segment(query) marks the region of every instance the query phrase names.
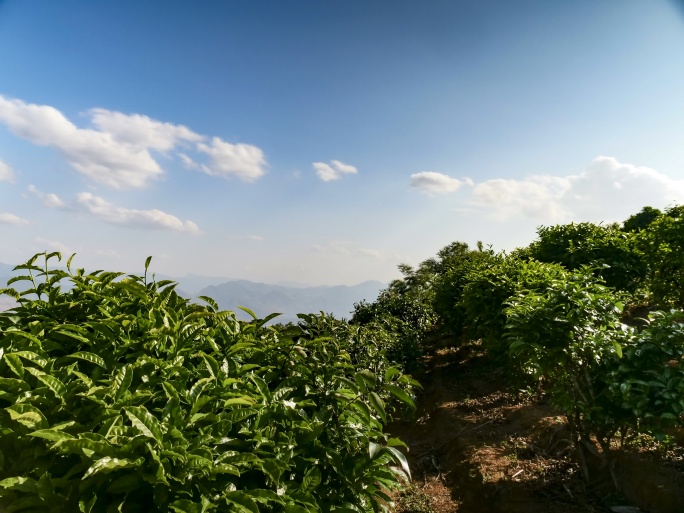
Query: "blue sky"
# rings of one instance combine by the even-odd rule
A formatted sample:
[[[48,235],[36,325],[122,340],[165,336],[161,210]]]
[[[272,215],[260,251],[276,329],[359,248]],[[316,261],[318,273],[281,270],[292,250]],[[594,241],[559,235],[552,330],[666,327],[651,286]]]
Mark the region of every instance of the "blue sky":
[[[78,253],[77,265],[137,272],[149,254],[155,271],[178,276],[191,273],[274,282],[284,280],[316,284],[351,284],[370,279],[389,280],[397,276],[397,263],[418,263],[452,241],[483,242],[505,250],[531,242],[537,226],[572,221],[621,221],[647,204],[661,208],[684,200],[684,95],[684,10],[673,0],[482,1],[208,1],[90,2],[83,0],[0,0],[0,229],[5,241],[0,248],[0,262],[17,263],[44,249]]]

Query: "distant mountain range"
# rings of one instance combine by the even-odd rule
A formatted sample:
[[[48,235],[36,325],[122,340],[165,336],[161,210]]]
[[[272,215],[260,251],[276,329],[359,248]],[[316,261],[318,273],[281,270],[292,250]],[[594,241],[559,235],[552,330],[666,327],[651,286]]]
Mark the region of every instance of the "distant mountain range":
[[[283,314],[274,320],[277,322],[286,322],[296,320],[296,313],[331,313],[337,317],[350,318],[354,303],[362,300],[373,301],[385,284],[378,281],[367,281],[354,286],[339,286],[293,287],[265,284],[242,280],[235,280],[217,285],[208,286],[201,290],[199,295],[208,296],[216,300],[221,308],[236,311],[239,317],[245,319],[250,316],[236,308],[240,306],[249,307],[259,318],[277,312]]]
[[[378,281],[368,281],[352,286],[308,286],[304,284],[289,282],[278,284],[267,284],[235,279],[188,274],[182,277],[175,277],[163,275],[156,275],[156,280],[171,279],[178,283],[177,292],[184,297],[191,298],[199,302],[196,298],[201,295],[208,296],[216,301],[221,309],[235,311],[239,319],[249,319],[249,315],[238,309],[238,305],[249,308],[260,318],[272,313],[282,313],[273,322],[285,322],[296,321],[296,313],[329,313],[341,318],[349,318],[354,304],[363,300],[374,301],[385,284]],[[14,266],[0,263],[0,289],[4,286],[9,279],[18,274],[11,272]],[[11,308],[15,303],[9,296],[0,296],[0,310]],[[21,289],[22,283],[17,283],[17,288]]]

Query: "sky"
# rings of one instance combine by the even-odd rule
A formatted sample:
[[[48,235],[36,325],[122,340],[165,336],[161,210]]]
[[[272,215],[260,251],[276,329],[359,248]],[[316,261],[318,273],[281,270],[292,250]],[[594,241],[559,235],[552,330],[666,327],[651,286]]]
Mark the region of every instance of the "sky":
[[[577,221],[622,221],[646,205],[662,208],[684,201],[684,7],[673,0],[575,0],[566,3],[543,0],[320,0],[180,1],[0,0],[0,257],[0,262],[17,264],[42,251],[60,251],[79,267],[141,273],[146,256],[153,255],[151,271],[168,275],[198,274],[273,283],[285,281],[316,285],[355,284],[369,279],[388,281],[399,276],[398,263],[419,264],[453,241],[490,244],[498,251],[530,244],[538,226]]]

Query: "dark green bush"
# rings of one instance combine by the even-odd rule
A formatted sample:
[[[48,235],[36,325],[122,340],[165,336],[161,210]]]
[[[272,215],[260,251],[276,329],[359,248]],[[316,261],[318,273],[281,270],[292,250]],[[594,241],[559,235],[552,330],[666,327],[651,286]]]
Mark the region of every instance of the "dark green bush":
[[[569,274],[561,265],[543,263],[532,260],[524,260],[500,255],[489,261],[486,265],[476,268],[465,278],[467,282],[463,290],[460,305],[465,313],[465,321],[470,330],[469,334],[471,338],[481,338],[486,347],[495,354],[506,354],[508,346],[503,337],[507,319],[505,312],[510,299],[526,291],[545,291],[553,281]]]
[[[652,303],[661,308],[684,308],[684,206],[677,206],[668,209],[645,229],[637,233],[637,243],[649,268],[648,283]]]
[[[562,264],[567,270],[576,270],[584,266],[591,267],[595,275],[603,280],[607,286],[620,290],[635,292],[641,285],[647,274],[647,266],[641,252],[638,250],[634,234],[622,232],[617,226],[607,226],[590,223],[569,224],[538,228],[538,239],[529,245],[529,251],[532,257],[542,262]]]

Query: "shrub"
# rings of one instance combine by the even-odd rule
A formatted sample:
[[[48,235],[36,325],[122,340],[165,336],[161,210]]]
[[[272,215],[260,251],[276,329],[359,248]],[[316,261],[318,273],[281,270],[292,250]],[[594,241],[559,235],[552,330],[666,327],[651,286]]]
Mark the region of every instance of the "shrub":
[[[503,338],[506,321],[506,311],[508,300],[526,291],[543,291],[555,280],[567,276],[568,272],[559,265],[541,263],[533,260],[524,260],[500,255],[491,260],[483,267],[474,269],[465,279],[467,283],[463,290],[460,305],[465,313],[465,319],[470,331],[470,337],[481,338],[488,349],[496,354],[505,354],[508,346]]]
[[[652,222],[647,229],[640,231],[637,235],[637,242],[649,269],[648,279],[652,302],[659,307],[667,309],[672,307],[679,308],[684,308],[684,206],[678,206],[667,209],[665,213]]]
[[[397,489],[408,474],[407,462],[397,448],[402,443],[382,433],[396,402],[413,407],[410,389],[417,383],[384,361],[379,375],[371,371],[380,365],[372,353],[352,359],[349,350],[364,344],[360,339],[353,345],[319,316],[304,316],[301,326],[264,327],[273,316],[241,323],[232,312],[221,312],[214,301],[205,297],[206,306],[194,304],[176,294],[173,282],[147,280],[148,259],[143,277],[97,271],[89,274],[82,270],[48,270],[48,261],[61,255],[49,254],[42,268],[35,265],[36,257],[20,267],[27,275],[12,279],[30,283],[26,291],[3,290],[18,299],[19,307],[0,315],[0,502],[10,511],[90,512],[129,511],[366,511],[385,507],[388,490]]]
[[[588,272],[581,273],[566,273],[551,280],[545,290],[525,291],[512,298],[506,312],[507,316],[506,335],[513,358],[529,375],[546,380],[546,389],[552,403],[566,413],[574,438],[575,445],[586,477],[588,473],[584,455],[593,435],[607,454],[609,450],[610,439],[620,427],[622,414],[619,404],[615,404],[606,393],[610,385],[608,379],[633,331],[619,322],[623,307],[613,290],[597,282]]]
[[[458,253],[452,252],[443,271],[434,281],[434,310],[441,320],[443,329],[449,334],[456,336],[461,336],[466,325],[466,312],[461,300],[465,288],[468,283],[469,275],[479,268],[483,268],[494,261],[495,257],[491,251],[485,251],[481,247],[477,250],[469,250],[465,244]]]
[[[592,267],[595,275],[603,280],[607,286],[626,291],[633,292],[641,285],[647,273],[646,263],[637,248],[634,236],[620,230],[615,226],[606,226],[589,223],[569,224],[538,228],[538,239],[528,246],[532,257],[542,262],[562,264],[567,270],[577,270],[584,266]]]

